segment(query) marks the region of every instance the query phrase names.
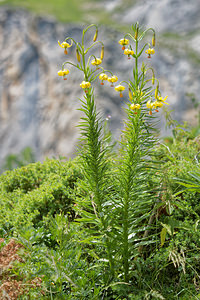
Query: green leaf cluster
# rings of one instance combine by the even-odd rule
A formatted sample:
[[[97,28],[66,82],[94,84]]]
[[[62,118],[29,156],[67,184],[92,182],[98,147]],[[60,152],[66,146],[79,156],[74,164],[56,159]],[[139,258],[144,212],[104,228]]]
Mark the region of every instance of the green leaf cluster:
[[[52,216],[61,211],[68,215],[69,219],[73,219],[75,215],[73,207],[79,196],[79,190],[77,186],[77,181],[82,178],[77,161],[64,161],[53,159],[47,159],[44,163],[38,162],[10,171],[4,172],[0,177],[0,201],[1,211],[0,226],[1,230],[5,229],[18,228],[28,225],[33,225],[37,227],[41,226],[44,217]]]

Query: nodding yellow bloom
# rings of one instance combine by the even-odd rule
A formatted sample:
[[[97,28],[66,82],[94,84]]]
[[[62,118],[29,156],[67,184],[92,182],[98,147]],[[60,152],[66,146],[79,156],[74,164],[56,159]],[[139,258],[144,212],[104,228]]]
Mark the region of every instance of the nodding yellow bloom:
[[[60,70],[57,72],[58,76],[63,76],[64,75],[62,70]]]
[[[120,92],[120,97],[123,97],[122,91],[126,90],[125,89],[125,87],[121,85],[119,85],[115,87],[115,90],[119,92]]]
[[[152,103],[150,99],[146,104],[147,108],[152,109],[154,108],[154,104],[153,101]]]
[[[95,59],[91,61],[91,63],[92,65],[97,66],[101,64],[102,62],[103,61],[99,58],[95,58]]]
[[[120,41],[118,42],[121,46],[122,44],[122,50],[125,50],[125,45],[128,45],[129,44],[129,40],[124,38],[125,39],[120,39]]]
[[[90,89],[91,83],[86,81],[82,81],[82,84],[81,82],[80,86],[82,89],[86,89],[85,92],[85,93],[89,92],[87,90],[89,87]]]
[[[163,106],[163,104],[165,104],[170,105],[168,103],[164,101],[167,97],[166,97],[163,99],[161,98],[163,97],[157,97],[163,100],[161,100],[159,100],[159,99],[154,102],[156,112],[158,112],[157,108],[159,108]]]
[[[148,58],[151,58],[151,55],[155,53],[155,50],[152,48],[150,48],[146,50],[145,53],[148,54]]]
[[[103,81],[108,79],[108,78],[107,74],[103,73],[99,75],[99,79],[102,80],[101,85],[104,85]]]
[[[131,110],[139,110],[141,107],[141,105],[139,104],[131,104],[130,107]],[[134,113],[137,114],[137,112]]]
[[[65,49],[64,52],[65,54],[69,53],[67,52],[67,48],[70,48],[72,46],[73,42],[70,44],[66,42],[63,42],[61,43],[58,41],[59,46],[64,49]]]
[[[169,97],[167,95],[164,99],[160,96],[156,96],[158,97],[156,98],[158,101],[166,104],[169,105],[167,102],[164,101]]]
[[[155,108],[160,107],[164,106],[163,105],[163,102],[157,101],[157,99],[154,103]]]
[[[130,59],[130,55],[133,55],[134,53],[134,51],[130,49],[125,49],[124,52],[125,55],[128,55],[128,59]]]
[[[62,76],[64,80],[66,80],[68,79],[64,76],[69,74],[69,70],[67,69],[62,69],[64,70],[60,70],[57,72],[58,76]]]
[[[113,83],[118,81],[118,77],[114,75],[112,76],[107,78],[107,81],[111,83],[111,87],[113,87]]]
[[[153,102],[152,103],[150,99],[146,104],[147,108],[151,109],[150,110],[149,113],[149,115],[152,115],[152,109],[156,108],[155,107],[155,104]]]

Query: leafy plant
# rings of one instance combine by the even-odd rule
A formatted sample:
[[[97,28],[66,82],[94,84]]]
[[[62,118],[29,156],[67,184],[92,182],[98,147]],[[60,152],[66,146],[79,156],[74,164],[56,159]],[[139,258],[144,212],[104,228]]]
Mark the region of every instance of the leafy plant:
[[[129,99],[123,103],[126,116],[120,140],[113,143],[111,135],[96,108],[94,88],[98,77],[102,86],[108,81],[112,87],[119,80],[112,72],[103,68],[104,44],[97,40],[99,30],[95,24],[84,29],[81,43],[68,36],[60,45],[66,55],[75,45],[77,63],[65,62],[57,75],[66,80],[70,70],[65,68],[68,64],[79,69],[83,75],[83,80],[80,86],[84,91],[84,98],[80,100],[82,116],[80,124],[81,137],[78,157],[72,161],[49,160],[44,163],[33,164],[4,174],[0,176],[2,213],[2,233],[15,235],[24,247],[22,254],[25,262],[17,263],[13,272],[20,280],[24,279],[24,284],[40,277],[40,286],[36,289],[30,287],[28,297],[46,299],[104,299],[108,300],[121,299],[137,300],[146,299],[198,299],[200,282],[199,227],[200,221],[198,159],[199,143],[186,128],[177,124],[173,131],[173,135],[168,142],[159,140],[155,128],[157,120],[157,111],[167,102],[161,96],[154,70],[146,64],[139,62],[145,51],[149,60],[156,50],[148,43],[141,44],[147,32],[153,32],[152,45],[155,46],[155,33],[152,28],[142,31],[137,22],[132,28],[131,33],[127,33],[119,42],[126,56],[133,62],[133,75],[129,81],[122,81],[114,88],[122,98],[127,85]],[[90,53],[94,47],[100,50],[100,58]],[[91,42],[87,36],[94,29],[94,36]],[[27,299],[25,293],[21,299]],[[184,184],[184,190],[180,184]]]
[[[76,163],[77,162],[54,160],[47,160],[43,163],[39,162],[17,169],[3,173],[0,177],[0,193],[1,215],[0,224],[1,230],[8,230],[11,228],[21,228],[22,226],[33,225],[36,227],[42,226],[44,217],[48,218],[60,211],[68,215],[68,218],[72,220],[75,216],[75,212],[73,208],[81,192],[77,185],[77,180],[81,180],[82,176]]]
[[[158,161],[154,161],[153,154],[156,141],[153,122],[156,111],[166,103],[160,94],[158,81],[152,68],[142,64],[139,70],[139,59],[145,50],[149,59],[155,51],[148,43],[138,47],[148,30],[153,32],[152,44],[155,45],[155,31],[151,28],[145,31],[141,31],[137,23],[132,28],[132,33],[128,33],[119,41],[125,54],[134,61],[133,68],[133,77],[129,82],[123,81],[114,89],[123,97],[122,92],[125,88],[122,83],[128,85],[129,95],[129,101],[124,105],[127,116],[119,145],[118,153],[116,158],[112,157],[109,146],[104,144],[103,131],[103,124],[96,110],[93,84],[98,76],[103,86],[105,81],[111,82],[111,86],[118,80],[117,76],[113,75],[111,71],[106,70],[101,66],[104,55],[104,44],[100,41],[96,41],[98,33],[97,25],[92,25],[83,30],[82,42],[80,43],[69,37],[59,44],[67,55],[67,50],[74,42],[76,49],[77,65],[68,61],[63,63],[62,68],[57,74],[65,79],[69,72],[65,67],[69,64],[79,69],[83,74],[84,80],[80,85],[83,89],[85,94],[81,109],[84,115],[81,119],[80,127],[82,139],[80,151],[82,170],[87,182],[84,187],[91,196],[90,202],[82,200],[79,204],[79,213],[83,217],[76,221],[90,224],[89,229],[90,240],[84,241],[90,244],[95,242],[98,246],[97,253],[105,262],[106,272],[103,283],[108,287],[113,285],[119,288],[119,295],[125,297],[130,293],[134,276],[132,271],[135,267],[134,258],[141,255],[147,255],[150,245],[157,247],[158,240],[156,235],[152,236],[148,235],[154,226],[149,220],[154,212],[155,205],[158,200],[155,194],[159,193],[159,185],[161,180],[158,175]],[[91,28],[95,29],[93,43],[85,47],[85,35]],[[100,58],[88,54],[94,46],[101,46]],[[129,42],[128,37],[134,45],[127,46]],[[155,88],[149,85],[150,80],[154,86],[156,81]],[[151,79],[146,78],[150,72]]]

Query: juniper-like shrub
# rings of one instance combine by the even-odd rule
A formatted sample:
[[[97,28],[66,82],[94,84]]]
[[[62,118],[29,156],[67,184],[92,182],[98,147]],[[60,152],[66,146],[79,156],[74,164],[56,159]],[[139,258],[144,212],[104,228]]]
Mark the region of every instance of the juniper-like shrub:
[[[4,172],[0,177],[0,202],[1,210],[0,227],[1,233],[8,230],[14,229],[14,230],[29,226],[33,226],[37,228],[43,225],[43,219],[52,217],[57,213],[61,212],[69,216],[69,219],[73,219],[75,215],[75,212],[73,208],[80,193],[77,183],[82,177],[76,161],[64,161],[53,159],[48,159],[43,163],[39,162],[9,171]]]

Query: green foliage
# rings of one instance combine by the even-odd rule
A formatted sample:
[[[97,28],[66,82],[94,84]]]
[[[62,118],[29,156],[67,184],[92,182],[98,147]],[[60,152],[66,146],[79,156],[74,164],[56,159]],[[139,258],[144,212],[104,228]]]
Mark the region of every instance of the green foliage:
[[[55,17],[58,21],[70,23],[70,22],[83,23],[88,23],[88,16],[92,16],[100,22],[107,24],[113,24],[110,20],[110,16],[103,8],[97,12],[96,5],[98,5],[97,0],[89,0],[85,1],[81,0],[59,0],[56,2],[53,0],[44,0],[40,1],[36,0],[30,0],[26,1],[22,0],[4,0],[0,5],[9,5],[13,7],[18,7],[25,8],[36,13],[40,15],[51,15]]]
[[[47,160],[43,163],[37,162],[24,167],[3,173],[0,177],[0,199],[1,211],[0,228],[19,228],[26,225],[33,225],[37,227],[41,226],[44,217],[48,217],[60,212],[67,214],[69,219],[73,219],[75,214],[73,208],[79,196],[79,193],[77,185],[77,180],[81,178],[81,176],[76,159],[72,164],[71,160],[66,162],[58,160]]]
[[[0,175],[2,216],[1,225],[3,233],[12,228],[12,234],[25,246],[23,251],[24,263],[18,263],[12,271],[19,279],[23,279],[25,284],[31,280],[39,277],[42,283],[37,290],[30,288],[29,297],[43,299],[103,299],[107,300],[174,299],[199,299],[200,271],[200,230],[199,156],[200,146],[199,137],[194,138],[193,133],[178,125],[173,130],[173,137],[162,142],[156,136],[154,127],[156,111],[166,102],[160,95],[158,81],[155,77],[154,71],[143,64],[140,70],[138,61],[148,43],[139,51],[138,43],[143,39],[147,31],[141,32],[137,23],[132,28],[134,35],[128,32],[121,41],[123,46],[124,39],[129,37],[135,45],[135,52],[131,54],[134,61],[133,76],[129,82],[122,81],[116,90],[121,92],[121,83],[127,84],[129,91],[129,100],[125,105],[126,118],[120,141],[113,146],[110,134],[105,130],[104,125],[96,109],[93,84],[101,72],[113,74],[102,67],[90,67],[90,60],[96,57],[87,53],[96,45],[100,45],[102,58],[103,42],[97,41],[87,48],[84,43],[85,33],[94,28],[96,37],[98,31],[95,24],[83,30],[82,44],[73,40],[78,52],[77,65],[67,62],[63,63],[61,74],[68,63],[82,71],[84,80],[81,85],[85,93],[81,108],[82,116],[80,126],[81,133],[80,156],[73,161],[65,162],[58,160],[48,160],[42,164],[37,163]],[[149,86],[149,81],[156,81],[156,86]],[[148,72],[154,77],[148,79]],[[151,28],[153,35],[155,39],[155,31]],[[27,299],[24,294],[21,299]],[[73,38],[69,37],[65,41]],[[154,96],[156,101],[152,101]]]

